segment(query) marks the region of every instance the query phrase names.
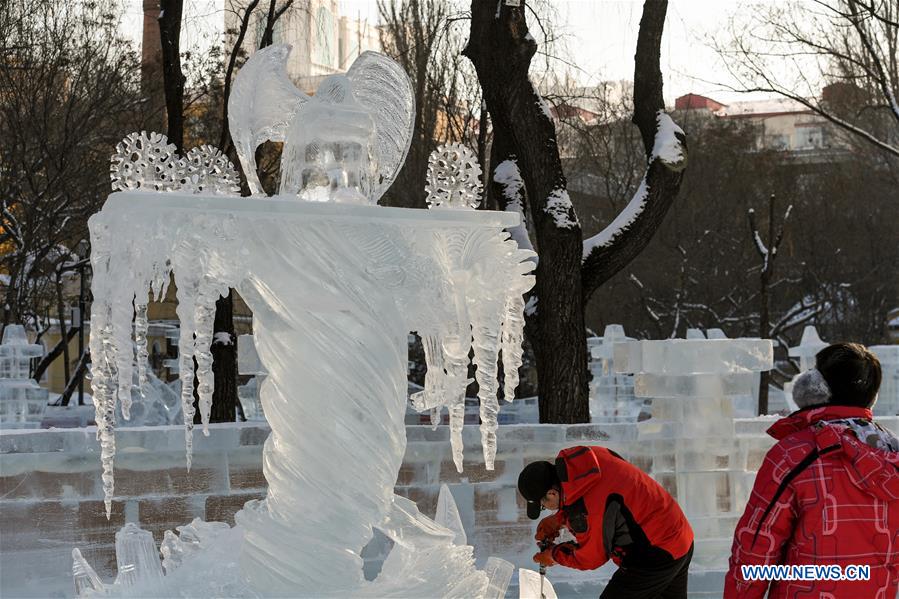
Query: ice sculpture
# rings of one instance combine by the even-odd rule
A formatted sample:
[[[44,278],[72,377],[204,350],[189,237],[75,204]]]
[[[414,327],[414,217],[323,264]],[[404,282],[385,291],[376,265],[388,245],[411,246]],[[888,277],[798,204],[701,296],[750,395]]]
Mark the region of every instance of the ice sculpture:
[[[451,492],[446,484],[442,484],[439,493],[435,516],[435,522],[454,533],[454,543],[458,545],[467,545],[467,538],[457,506]]]
[[[741,514],[752,485],[757,464],[750,465],[750,454],[763,455],[771,443],[763,437],[743,437],[735,435],[734,412],[744,401],[753,399],[754,380],[759,372],[770,369],[773,363],[773,348],[770,340],[754,339],[676,339],[663,341],[631,341],[614,345],[614,367],[617,372],[635,372],[634,390],[637,397],[652,399],[651,418],[637,423],[639,444],[652,458],[651,474],[675,497],[687,516],[696,535],[693,569],[726,569],[734,527]]]
[[[389,58],[374,52],[366,52],[359,56],[346,74],[327,77],[311,98],[296,88],[287,76],[285,65],[292,46],[274,45],[256,52],[240,70],[229,99],[229,127],[252,195],[262,195],[263,191],[256,173],[255,149],[266,140],[284,142],[280,194],[298,195],[302,198],[354,203],[376,203],[393,181],[405,159],[411,139],[415,107],[412,85],[402,68]]]
[[[867,348],[874,353],[880,361],[882,369],[882,380],[880,390],[878,394],[878,399],[873,408],[875,415],[882,416],[888,416],[899,415],[899,345],[878,345]]]
[[[233,195],[240,191],[237,171],[228,159],[216,147],[204,145],[191,149],[183,160],[178,156],[174,144],[169,143],[166,136],[158,133],[141,131],[128,134],[116,147],[116,151],[111,158],[110,173],[113,191],[120,191],[140,189],[150,191],[179,191],[189,193],[199,193]]]
[[[10,324],[4,327],[2,341],[0,345],[0,422],[3,428],[35,428],[39,426],[48,402],[48,391],[37,384],[30,376],[30,364],[32,359],[43,357],[44,349],[42,345],[29,343],[23,326]]]
[[[349,79],[343,75],[332,75],[322,82],[315,95],[302,107],[288,129],[281,162],[281,194],[295,194],[306,200],[325,200],[349,203],[368,203],[371,196],[370,156],[375,142],[375,125],[371,114],[356,101]]]
[[[807,325],[803,330],[799,345],[789,349],[789,357],[798,358],[800,362],[800,373],[815,366],[815,357],[817,353],[828,345],[820,337],[815,327],[811,325]]]
[[[475,208],[479,207],[482,190],[481,176],[482,171],[474,153],[464,145],[452,143],[440,146],[429,155],[426,190],[428,194],[427,200],[430,208]]]
[[[412,88],[399,65],[378,54],[364,53],[346,75],[326,78],[314,99],[306,98],[287,81],[283,63],[290,47],[278,46],[258,52],[241,70],[229,103],[231,131],[252,191],[260,194],[252,153],[263,139],[285,141],[281,196],[245,200],[217,194],[193,181],[155,186],[154,170],[130,171],[122,157],[113,173],[124,192],[112,194],[101,212],[90,218],[93,276],[92,336],[93,380],[107,516],[114,491],[115,417],[117,405],[128,417],[133,374],[132,301],[152,291],[160,297],[172,274],[177,286],[180,372],[196,372],[199,411],[206,433],[213,386],[210,349],[215,299],[235,287],[254,313],[254,343],[266,375],[259,391],[272,432],[263,450],[263,472],[270,486],[265,500],[248,502],[235,517],[238,526],[210,537],[206,526],[191,524],[211,540],[205,547],[167,533],[163,545],[166,575],[154,592],[164,594],[185,577],[179,564],[188,558],[210,569],[206,582],[191,581],[196,594],[356,596],[474,596],[499,587],[504,569],[496,567],[494,581],[474,568],[472,547],[458,544],[464,533],[445,494],[443,519],[453,531],[421,515],[414,503],[392,493],[405,448],[407,333],[414,329],[425,339],[430,374],[419,402],[421,409],[449,408],[454,461],[461,471],[464,400],[469,351],[473,348],[479,386],[482,445],[488,470],[494,466],[498,409],[497,362],[502,349],[507,401],[514,397],[523,331],[523,293],[533,285],[533,252],[521,250],[504,229],[518,224],[516,214],[466,210],[417,211],[373,206],[400,168],[411,138]],[[376,581],[364,581],[360,553],[377,528],[395,543]],[[181,394],[189,468],[194,410],[193,377],[182,376]],[[135,342],[146,344],[145,303],[135,302]],[[163,139],[148,137],[161,157],[171,154]],[[240,568],[224,568],[239,545]],[[147,194],[145,186],[167,193]]]
[[[519,571],[519,599],[557,599],[557,595],[552,585],[546,576],[541,576],[537,571],[521,568]]]
[[[590,384],[590,413],[592,422],[636,422],[643,406],[643,400],[635,400],[633,374],[616,372],[614,368],[613,349],[616,344],[633,339],[626,336],[622,325],[611,324],[606,326],[602,337],[587,339],[590,352],[590,368],[593,379]]]
[[[133,522],[129,522],[115,534],[117,565],[120,577],[126,571],[130,574],[128,584],[132,584],[160,579],[163,575],[162,568],[155,543],[151,532],[142,529]]]
[[[799,344],[788,349],[788,356],[799,359],[799,370],[800,374],[814,367],[816,354],[827,345],[820,337],[814,325],[808,325],[804,327]],[[799,408],[793,398],[793,381],[788,381],[783,388],[783,402],[787,411],[792,412]],[[773,413],[778,407],[774,392],[769,398],[769,413]]]
[[[406,331],[417,330],[434,341],[435,359],[467,368],[468,347],[474,346],[482,397],[482,436],[487,454],[495,451],[496,411],[496,359],[501,345],[521,336],[509,307],[532,283],[530,253],[519,250],[502,228],[514,225],[515,215],[479,211],[426,211],[290,201],[282,198],[252,200],[171,193],[155,195],[132,191],[112,195],[101,213],[91,218],[94,275],[91,349],[95,364],[93,380],[107,503],[113,495],[114,413],[122,374],[118,364],[131,365],[131,300],[174,274],[178,291],[182,357],[207,354],[212,309],[218,293],[235,286],[253,311],[255,345],[268,373],[260,394],[272,431],[262,458],[270,493],[265,501],[250,503],[235,517],[244,533],[241,564],[251,587],[271,595],[313,588],[319,594],[347,594],[363,587],[361,551],[376,525],[403,547],[374,584],[409,583],[395,572],[429,563],[419,550],[452,533],[425,521],[414,506],[391,492],[405,451]],[[487,580],[447,573],[427,581],[432,593],[454,582],[474,591]],[[441,560],[471,566],[458,546],[444,543]],[[201,401],[204,422],[208,417],[208,403]],[[188,441],[192,419],[185,417]]]

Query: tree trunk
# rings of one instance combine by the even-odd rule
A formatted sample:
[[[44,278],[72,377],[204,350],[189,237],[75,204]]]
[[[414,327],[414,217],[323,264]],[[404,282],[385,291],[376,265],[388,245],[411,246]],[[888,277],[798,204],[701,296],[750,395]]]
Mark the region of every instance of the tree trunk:
[[[213,357],[213,371],[215,384],[210,422],[232,422],[236,420],[237,394],[237,340],[233,324],[233,290],[229,290],[228,295],[217,300],[214,324],[214,339],[211,349]],[[222,334],[227,334],[230,338],[230,343],[218,342]]]
[[[65,335],[57,343],[41,360],[33,370],[32,377],[36,382],[39,382],[44,373],[53,361],[63,353],[64,348],[68,346],[69,342],[79,333],[79,328],[73,326],[67,329]]]
[[[180,36],[183,7],[183,0],[160,0],[161,12],[159,18],[160,37],[162,48],[164,93],[166,105],[167,123],[167,135],[169,142],[175,145],[178,153],[183,155],[184,135],[184,126],[183,103],[185,79],[181,68],[180,51]]]
[[[537,300],[529,316],[529,323],[538,342],[534,343],[540,387],[540,422],[573,423],[589,421],[586,341],[581,286],[582,235],[580,225],[568,198],[553,123],[544,102],[528,79],[529,66],[538,46],[527,30],[524,1],[520,7],[502,5],[497,19],[497,3],[492,0],[473,0],[470,42],[463,52],[475,66],[496,137],[506,135],[514,149],[527,194],[540,256],[534,293]]]

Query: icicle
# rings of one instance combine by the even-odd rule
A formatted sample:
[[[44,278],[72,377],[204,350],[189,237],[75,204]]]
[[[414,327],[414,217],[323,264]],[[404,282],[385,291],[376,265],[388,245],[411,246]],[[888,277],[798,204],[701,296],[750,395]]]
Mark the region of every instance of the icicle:
[[[480,429],[486,470],[493,470],[496,451],[496,432],[498,424],[497,419],[499,408],[497,393],[498,384],[497,377],[497,363],[499,350],[501,321],[496,317],[496,322],[488,324],[475,322],[473,328],[475,353],[474,360],[476,367],[476,379],[479,385],[480,416],[481,422]],[[489,310],[489,306],[483,306],[483,314],[499,316],[498,311]]]
[[[462,432],[464,424],[466,389],[471,380],[467,378],[468,362],[468,356],[471,345],[471,338],[469,334],[461,336],[448,336],[443,341],[441,349],[445,356],[448,379],[447,392],[449,398],[448,403],[450,434],[450,439],[454,463],[459,473],[463,472],[463,447]]]
[[[502,351],[502,359],[504,374],[504,398],[506,402],[512,402],[515,396],[515,390],[519,383],[519,369],[523,362],[523,356],[522,343],[524,335],[524,300],[522,295],[514,294],[506,298],[502,329],[501,345]]]
[[[107,519],[111,518],[111,503],[114,491],[113,465],[115,453],[115,409],[116,389],[114,385],[116,374],[112,353],[113,347],[110,325],[107,321],[109,314],[109,305],[95,299],[92,318],[95,334],[91,335],[90,344],[92,359],[92,379],[91,383],[95,410],[95,419],[97,426],[97,436],[100,446],[102,471],[101,475]]]
[[[199,400],[199,406],[204,435],[209,436],[208,426],[210,417],[214,387],[214,377],[212,369],[213,359],[210,350],[213,335],[215,312],[215,298],[217,294],[205,285],[197,297],[194,314],[195,320],[194,324],[196,332],[194,344],[195,357],[197,364],[196,374],[198,385],[197,389]]]
[[[432,410],[432,424],[434,424],[434,410],[442,403],[446,376],[444,371],[443,354],[438,336],[433,335],[423,335],[422,342],[425,358],[426,368],[424,386],[423,390],[412,395],[410,399],[414,408],[419,411]],[[439,417],[439,410],[437,416]]]
[[[194,362],[195,342],[194,338],[195,328],[195,303],[198,287],[197,280],[180,273],[176,267],[175,271],[178,305],[176,309],[180,323],[179,348],[179,377],[181,384],[181,398],[185,435],[186,462],[188,471],[192,464],[192,446],[195,409],[194,404]]]
[[[140,394],[142,398],[146,396],[145,392],[147,383],[147,373],[146,369],[148,361],[147,338],[148,327],[147,312],[147,302],[135,301],[134,336],[137,355],[137,365],[138,383]]]
[[[134,345],[132,339],[132,322],[133,310],[132,306],[133,294],[127,302],[118,301],[111,306],[112,320],[111,325],[114,360],[117,372],[117,391],[118,399],[121,405],[122,415],[126,420],[130,420],[130,410],[132,402],[131,392],[133,385]]]

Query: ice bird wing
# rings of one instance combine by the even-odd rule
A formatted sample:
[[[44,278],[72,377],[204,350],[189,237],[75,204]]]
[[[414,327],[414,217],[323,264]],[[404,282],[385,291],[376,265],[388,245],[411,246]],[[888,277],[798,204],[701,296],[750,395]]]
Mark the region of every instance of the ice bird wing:
[[[255,156],[255,149],[265,141],[284,141],[287,130],[302,104],[309,100],[309,96],[300,91],[289,78],[286,69],[286,60],[292,49],[291,45],[274,45],[259,50],[248,59],[236,76],[228,102],[228,123],[237,154],[243,168],[251,193],[257,195],[264,193],[257,175]]]
[[[391,185],[404,162],[410,146],[414,122],[415,104],[412,84],[402,67],[390,58],[375,52],[368,51],[361,54],[354,62],[347,73],[347,78],[351,81],[354,96],[357,102],[370,112],[374,121],[376,130],[375,164],[372,191],[372,201],[376,203]]]

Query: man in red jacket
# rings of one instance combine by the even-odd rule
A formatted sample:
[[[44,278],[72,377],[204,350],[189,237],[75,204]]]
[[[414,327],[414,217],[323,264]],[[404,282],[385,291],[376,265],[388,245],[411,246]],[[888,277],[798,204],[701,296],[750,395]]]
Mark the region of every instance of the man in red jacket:
[[[896,599],[899,588],[899,440],[873,421],[871,410],[883,375],[877,358],[860,344],[842,343],[829,346],[816,355],[816,368],[802,374],[794,386],[794,396],[802,409],[776,423],[767,431],[779,442],[769,451],[757,475],[746,509],[736,529],[724,596],[729,599],[763,598],[767,591],[769,599],[830,598]],[[760,579],[754,566],[784,565],[777,574],[770,571]],[[865,576],[854,566],[869,566],[867,580],[838,580]]]
[[[518,489],[527,502],[527,515],[535,521],[543,508],[559,511],[541,520],[536,536],[539,545],[547,547],[534,556],[534,561],[547,567],[556,564],[582,570],[596,569],[611,559],[619,566],[600,597],[604,599],[686,598],[688,571],[693,549],[693,531],[676,502],[657,482],[614,452],[602,447],[577,446],[561,451],[553,464],[544,460],[528,464],[519,475]],[[554,544],[564,526],[574,535],[576,541]]]

